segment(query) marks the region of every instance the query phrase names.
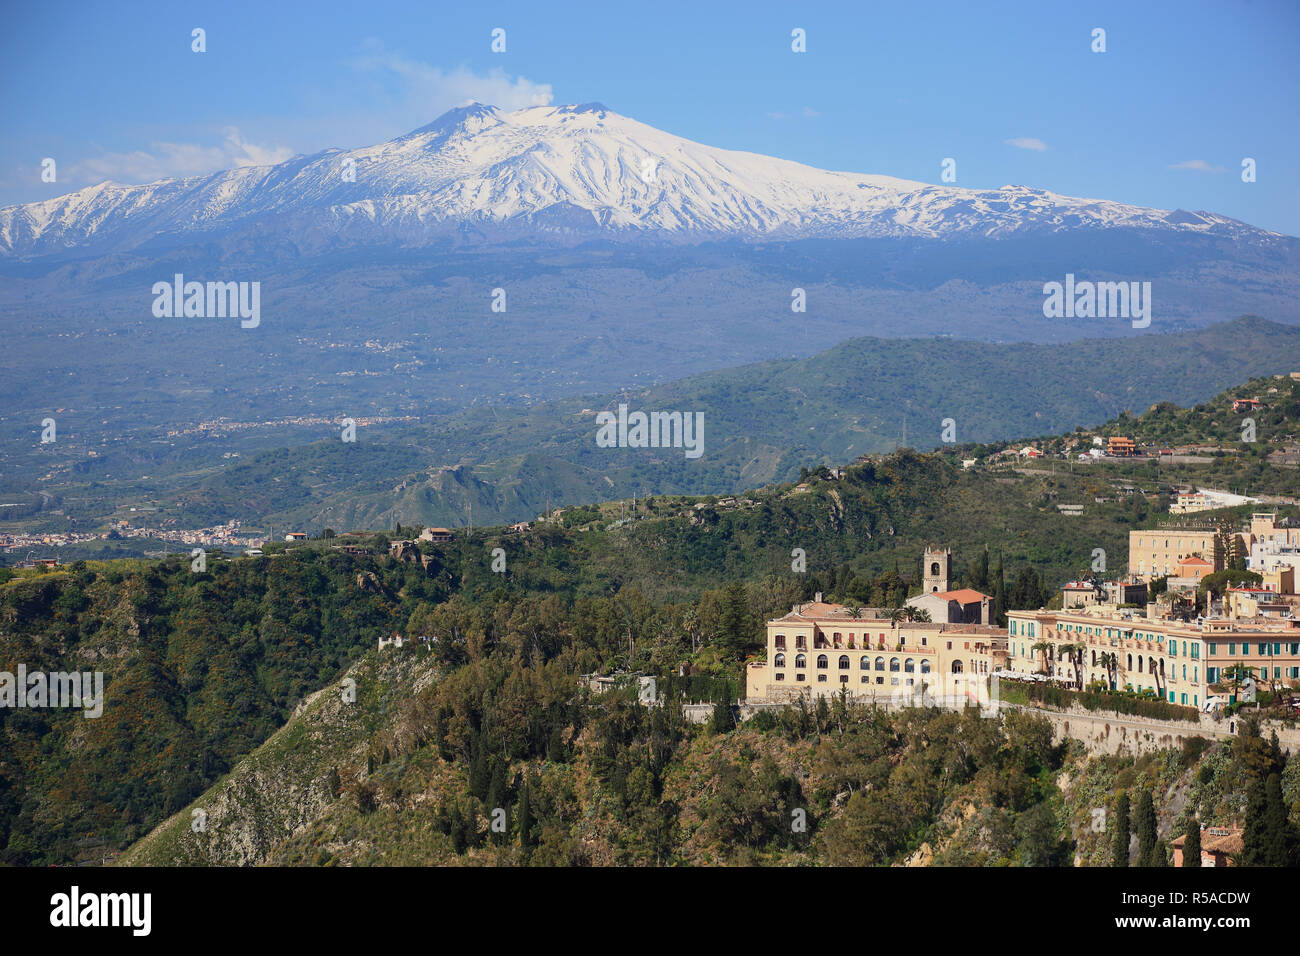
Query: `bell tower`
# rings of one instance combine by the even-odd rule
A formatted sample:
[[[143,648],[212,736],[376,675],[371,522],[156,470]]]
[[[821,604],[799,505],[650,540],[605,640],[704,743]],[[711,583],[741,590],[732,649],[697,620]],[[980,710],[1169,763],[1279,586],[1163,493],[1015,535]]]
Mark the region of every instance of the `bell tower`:
[[[952,551],[946,548],[941,550],[931,547],[927,547],[924,552],[923,565],[923,593],[948,592],[950,588],[952,565]]]

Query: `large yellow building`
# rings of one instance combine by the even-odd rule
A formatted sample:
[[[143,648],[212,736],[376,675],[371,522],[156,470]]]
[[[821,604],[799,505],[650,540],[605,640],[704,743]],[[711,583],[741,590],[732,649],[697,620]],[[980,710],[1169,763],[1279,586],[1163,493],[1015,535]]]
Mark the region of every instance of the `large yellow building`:
[[[872,610],[856,612],[842,605],[817,601],[795,606],[788,615],[767,622],[767,660],[751,662],[746,669],[746,696],[752,700],[790,700],[802,696],[833,696],[845,689],[854,697],[898,697],[927,688],[934,693],[950,693],[971,681],[953,681],[953,674],[980,682],[1002,664],[1005,653],[1006,630],[982,625],[894,622]]]
[[[1214,529],[1184,529],[1170,527],[1129,532],[1129,574],[1148,582],[1154,577],[1177,575],[1179,563],[1193,555],[1198,555],[1211,563],[1213,571],[1223,570],[1226,554],[1214,559]],[[1230,547],[1235,540],[1243,555],[1250,555],[1252,546],[1258,543],[1273,542],[1283,545],[1300,543],[1300,528],[1278,527],[1275,513],[1254,513],[1247,525],[1233,532],[1229,540]]]
[[[1022,673],[1044,673],[1084,689],[1096,682],[1112,689],[1152,690],[1171,703],[1200,708],[1206,703],[1210,686],[1222,680],[1226,669],[1239,664],[1259,680],[1300,681],[1300,620],[1211,618],[1192,623],[1147,617],[1139,611],[1102,608],[1085,611],[1008,611],[1007,670]]]

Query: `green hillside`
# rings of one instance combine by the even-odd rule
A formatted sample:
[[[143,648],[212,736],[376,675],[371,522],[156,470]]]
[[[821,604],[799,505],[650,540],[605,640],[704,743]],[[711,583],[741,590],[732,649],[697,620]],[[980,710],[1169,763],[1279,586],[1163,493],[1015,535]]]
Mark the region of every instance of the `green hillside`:
[[[157,433],[128,422],[102,444],[82,436],[74,417],[57,445],[13,456],[0,487],[16,527],[102,527],[108,516],[136,519],[127,506],[148,507],[150,519],[193,528],[237,518],[249,526],[322,530],[420,523],[462,527],[503,522],[531,519],[553,505],[667,494],[724,494],[796,477],[801,469],[836,464],[903,446],[938,448],[945,419],[952,419],[957,444],[1020,440],[1123,421],[1160,401],[1192,406],[1248,378],[1300,370],[1300,329],[1246,317],[1195,332],[1073,342],[1059,345],[993,344],[947,339],[854,339],[804,359],[780,360],[720,371],[644,388],[524,406],[487,406],[424,417],[420,423],[360,427],[355,444],[342,442],[335,427],[216,430],[198,437]],[[689,460],[681,449],[597,448],[594,413],[622,403],[632,410],[699,412],[705,416],[705,454]],[[1260,422],[1261,444],[1275,434]],[[303,444],[300,435],[329,436]]]
[[[665,676],[690,662],[704,683],[688,692],[708,698],[728,681],[735,694],[744,660],[762,646],[762,621],[821,590],[831,600],[892,608],[914,593],[923,546],[940,541],[956,550],[959,586],[979,587],[994,596],[995,611],[1045,604],[1063,582],[1090,567],[1096,547],[1123,566],[1129,529],[1154,525],[1168,504],[1161,494],[1113,494],[1122,478],[1087,468],[960,467],[960,453],[922,454],[907,450],[732,497],[658,496],[572,508],[520,535],[489,526],[389,558],[389,535],[345,539],[365,553],[344,554],[338,537],[269,548],[266,557],[227,559],[212,553],[205,572],[191,572],[188,555],[157,561],[78,562],[51,570],[0,571],[0,670],[104,670],[107,699],[102,719],[59,710],[0,709],[0,863],[35,864],[72,861],[130,844],[208,790],[281,727],[304,698],[337,681],[385,636],[437,637],[425,679],[443,682],[472,665],[522,671],[516,680],[563,683],[576,674],[624,668]],[[549,716],[528,724],[532,748],[548,745],[558,722],[576,718],[549,690]],[[374,734],[386,727],[394,704],[381,694],[375,723],[353,729]],[[792,569],[793,548],[806,552],[807,572]],[[1081,516],[1062,515],[1058,504],[1084,504]],[[505,572],[493,572],[493,550],[505,552]],[[457,726],[481,720],[480,715],[455,717]],[[341,746],[360,747],[360,737],[344,736]]]
[[[175,505],[196,521],[236,514],[304,528],[386,526],[399,522],[460,526],[469,523],[471,504],[478,523],[526,520],[544,512],[546,505],[630,497],[635,494],[720,494],[795,477],[801,467],[831,465],[906,445],[926,449],[940,446],[944,419],[952,419],[960,444],[1059,433],[1126,417],[1158,401],[1186,404],[1205,400],[1247,376],[1300,370],[1300,329],[1246,317],[1201,331],[1157,339],[1085,340],[1064,346],[1000,345],[950,340],[852,340],[806,359],[770,362],[708,374],[628,393],[554,402],[525,410],[478,410],[450,416],[430,429],[378,436],[370,446],[325,442],[257,458],[181,492]],[[615,408],[620,401],[634,409],[703,412],[706,424],[706,453],[692,461],[677,449],[601,449],[595,445],[594,411]],[[247,489],[262,487],[291,473],[298,499],[283,493],[274,504],[251,500]],[[421,448],[431,466],[424,472],[383,472],[383,462],[409,453],[411,447]],[[362,481],[349,478],[349,466],[375,474]]]
[[[132,866],[275,865],[535,865],[817,865],[1112,866],[1115,856],[1113,825],[1097,831],[1098,808],[1114,819],[1124,798],[1136,810],[1135,847],[1123,840],[1125,863],[1168,866],[1168,843],[1194,820],[1207,825],[1239,824],[1276,774],[1280,803],[1295,812],[1300,794],[1300,758],[1289,759],[1248,725],[1237,740],[1215,744],[1193,738],[1186,746],[1134,757],[1089,755],[1078,742],[1054,746],[1051,725],[1040,716],[1014,711],[993,718],[929,709],[890,712],[823,701],[815,709],[759,713],[740,726],[688,724],[677,705],[643,708],[629,694],[576,692],[571,674],[557,664],[523,665],[497,650],[448,670],[427,647],[372,652],[339,682],[316,695],[275,735],[195,801],[126,851],[117,862]],[[1272,845],[1263,827],[1247,852]],[[1139,809],[1150,798],[1149,826]],[[1282,845],[1280,861],[1297,861]]]

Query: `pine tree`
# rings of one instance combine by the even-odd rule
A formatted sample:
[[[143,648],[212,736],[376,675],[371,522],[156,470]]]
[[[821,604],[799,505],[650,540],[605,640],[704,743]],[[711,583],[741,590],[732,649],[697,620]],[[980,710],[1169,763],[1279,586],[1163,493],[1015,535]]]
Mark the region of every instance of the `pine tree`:
[[[1201,842],[1200,825],[1196,815],[1192,813],[1188,820],[1183,850],[1182,867],[1201,867]]]
[[[1138,842],[1138,866],[1145,867],[1157,865],[1155,858],[1157,839],[1157,821],[1151,791],[1143,790],[1139,798],[1135,819]]]
[[[751,636],[750,631],[748,603],[743,583],[737,581],[727,585],[724,591],[720,627],[723,644],[736,656],[742,655],[750,642]]]
[[[1115,828],[1112,853],[1112,867],[1129,867],[1129,850],[1131,837],[1130,822],[1130,799],[1127,792],[1121,792],[1118,798],[1115,813]]]

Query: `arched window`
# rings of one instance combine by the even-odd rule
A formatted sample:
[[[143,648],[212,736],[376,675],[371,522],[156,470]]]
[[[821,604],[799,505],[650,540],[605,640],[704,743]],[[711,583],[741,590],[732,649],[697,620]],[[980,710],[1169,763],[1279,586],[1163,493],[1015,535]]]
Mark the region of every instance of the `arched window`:
[[[785,667],[785,655],[782,653],[776,653],[774,660],[774,667]]]
[[[885,671],[885,665],[883,657],[877,657],[875,660],[875,670],[880,671]]]
[[[848,670],[850,667],[850,658],[846,655],[840,655],[838,663],[838,668],[842,670]]]
[[[817,667],[820,669],[826,669],[828,666],[828,659],[826,655],[818,655],[817,660]]]
[[[921,662],[920,669],[921,673],[925,674],[930,673],[931,669],[930,663],[928,660],[924,660]]]
[[[1128,654],[1127,659],[1126,670],[1132,670],[1133,666],[1133,659],[1132,654]]]
[[[905,662],[904,667],[905,672],[910,673],[915,673],[915,661],[909,657]]]
[[[1138,669],[1139,673],[1143,673],[1144,663],[1144,659],[1139,655],[1138,662]]]
[[[806,665],[806,658],[804,654],[798,654],[795,659],[795,668],[804,668]]]
[[[898,658],[891,658],[889,664],[889,670],[892,672],[898,672],[900,669],[900,662]]]
[[[871,659],[867,656],[862,656],[860,659],[860,670],[870,670],[871,666]]]

